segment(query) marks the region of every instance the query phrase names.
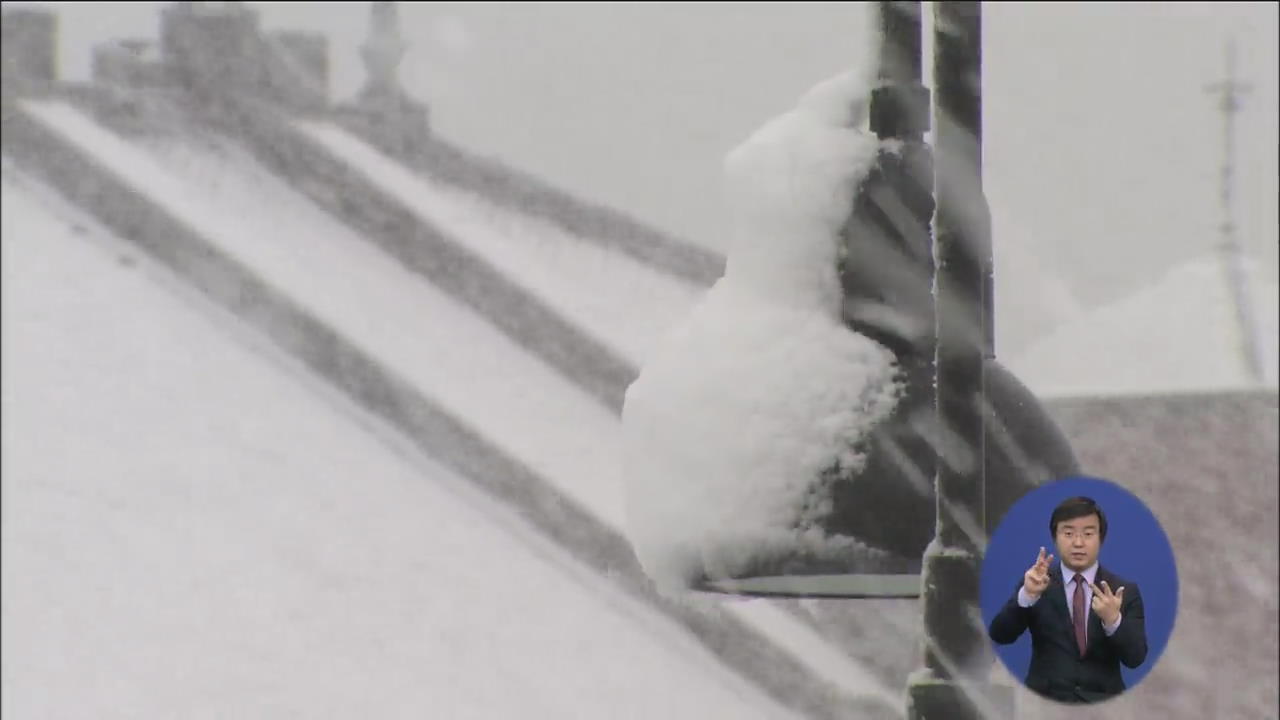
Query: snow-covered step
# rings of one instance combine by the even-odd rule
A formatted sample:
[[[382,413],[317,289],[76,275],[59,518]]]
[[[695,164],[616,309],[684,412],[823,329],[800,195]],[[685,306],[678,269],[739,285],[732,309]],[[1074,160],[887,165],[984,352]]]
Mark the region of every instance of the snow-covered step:
[[[3,185],[4,391],[4,717],[199,717],[564,718],[568,717],[778,719],[796,716],[724,666],[689,632],[578,565],[573,558],[440,464],[399,443],[363,410],[332,392],[319,391],[307,370],[249,333],[231,316],[155,263],[31,182],[5,172]]]
[[[526,217],[477,195],[414,172],[332,123],[310,120],[296,120],[297,128],[420,216],[481,257],[622,356],[641,366],[658,340],[693,304],[706,288],[667,274],[602,244],[570,234],[546,220]]]
[[[246,109],[223,127],[251,150],[257,160],[331,215],[445,293],[479,313],[489,323],[613,409],[620,409],[624,390],[637,374],[634,363],[572,318],[549,304],[547,300],[433,221],[416,211],[412,205],[299,129],[295,121],[270,108]]]
[[[709,286],[723,275],[725,263],[723,254],[660,231],[617,210],[575,196],[536,176],[513,167],[492,156],[480,155],[437,134],[430,134],[419,147],[407,152],[393,145],[394,139],[380,136],[365,123],[340,114],[335,120],[352,133],[365,139],[416,172],[446,183],[451,187],[477,194],[526,218],[544,220],[572,235],[633,258],[648,266],[701,287]]]

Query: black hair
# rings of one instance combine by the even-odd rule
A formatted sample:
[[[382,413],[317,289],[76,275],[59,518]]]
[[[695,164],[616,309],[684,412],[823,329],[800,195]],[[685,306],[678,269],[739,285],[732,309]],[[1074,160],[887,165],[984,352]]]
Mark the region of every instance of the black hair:
[[[1056,531],[1059,523],[1090,515],[1097,515],[1099,522],[1100,541],[1105,541],[1108,526],[1106,516],[1101,507],[1091,498],[1083,496],[1078,496],[1064,500],[1056,507],[1051,516],[1049,524],[1051,538],[1056,539]]]

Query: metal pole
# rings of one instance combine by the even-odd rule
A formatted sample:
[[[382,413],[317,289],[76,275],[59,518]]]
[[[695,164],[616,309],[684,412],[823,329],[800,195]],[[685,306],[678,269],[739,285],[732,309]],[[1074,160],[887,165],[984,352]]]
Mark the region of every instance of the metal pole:
[[[933,478],[934,458],[930,446],[914,428],[917,421],[930,422],[935,408],[936,322],[934,312],[934,257],[931,225],[935,209],[933,154],[923,137],[930,127],[930,94],[922,83],[922,2],[881,2],[878,6],[882,34],[878,80],[872,92],[869,111],[870,128],[881,142],[876,164],[859,187],[850,216],[842,230],[839,270],[843,294],[842,319],[852,329],[893,351],[906,389],[890,421],[878,431],[868,457],[868,468],[853,482],[833,487],[836,510],[827,529],[914,557],[912,570],[918,573],[920,552],[934,535],[935,501],[932,490],[916,491],[907,474]]]
[[[932,150],[922,140],[930,125],[929,92],[921,82],[922,58],[921,2],[888,1],[879,3],[883,39],[877,85],[872,92],[869,116],[870,128],[883,143],[874,168],[864,182],[851,215],[842,232],[841,276],[844,293],[844,319],[857,330],[884,343],[900,356],[922,357],[931,387],[934,331],[932,286],[933,262],[931,223],[934,211]],[[913,321],[907,324],[881,324],[887,308]]]
[[[981,8],[979,2],[934,2],[934,75],[937,94],[935,113],[936,145],[935,288],[937,328],[936,480],[937,534],[925,553],[923,566],[924,668],[914,673],[908,687],[909,720],[963,720],[1011,716],[1011,698],[996,699],[987,680],[994,658],[986,635],[979,602],[980,568],[988,531],[985,515],[985,429],[982,416],[973,414],[974,399],[985,395],[984,360],[993,356],[992,279],[993,275],[989,216],[981,185]]]

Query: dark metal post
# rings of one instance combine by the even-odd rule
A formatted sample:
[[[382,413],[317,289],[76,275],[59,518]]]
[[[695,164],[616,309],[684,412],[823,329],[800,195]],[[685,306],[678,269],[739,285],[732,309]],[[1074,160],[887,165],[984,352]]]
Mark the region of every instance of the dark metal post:
[[[883,143],[875,166],[864,181],[843,233],[840,269],[844,294],[844,319],[857,330],[880,341],[902,356],[919,357],[925,362],[920,369],[931,376],[934,339],[932,233],[934,170],[932,152],[922,137],[930,128],[930,92],[922,85],[922,2],[887,1],[879,3],[883,37],[877,86],[872,91],[869,112],[870,128]]]
[[[926,385],[931,386],[934,339],[932,218],[935,208],[933,155],[923,136],[930,128],[930,95],[922,83],[922,2],[887,1],[879,3],[883,38],[878,81],[872,92],[869,113],[870,128],[882,142],[876,165],[862,184],[850,218],[842,232],[840,271],[844,295],[843,318],[855,329],[882,342],[902,358],[918,358],[922,363],[908,374],[929,376]]]
[[[917,720],[1002,719],[1011,716],[1011,696],[996,697],[988,681],[994,658],[985,631],[979,600],[979,576],[989,529],[985,511],[986,433],[984,416],[973,412],[975,400],[986,397],[984,362],[993,355],[992,260],[989,215],[981,184],[981,10],[979,2],[935,2],[934,76],[937,95],[935,140],[937,213],[935,217],[937,345],[937,430],[940,435],[936,473],[937,535],[925,553],[923,573],[924,668],[913,675],[908,690],[908,719]]]
[[[994,357],[993,286],[993,265],[989,211],[983,192],[982,161],[982,111],[981,10],[979,2],[941,2],[935,4],[934,74],[937,97],[935,151],[937,157],[938,237],[952,281],[946,289],[952,295],[944,296],[957,310],[955,327],[969,340],[981,342],[984,357]]]
[[[922,83],[922,2],[879,2],[882,36],[878,80],[871,94],[869,126],[881,142],[876,164],[861,184],[850,216],[842,231],[839,271],[843,294],[842,318],[850,328],[881,343],[894,353],[906,391],[892,417],[872,434],[866,469],[850,482],[833,485],[834,512],[827,529],[911,557],[912,572],[919,573],[921,552],[934,535],[935,501],[931,482],[935,465],[932,450],[914,426],[920,421],[931,422],[936,403],[935,384],[936,323],[933,292],[934,258],[931,224],[935,209],[933,152],[923,139],[930,126],[930,94]]]

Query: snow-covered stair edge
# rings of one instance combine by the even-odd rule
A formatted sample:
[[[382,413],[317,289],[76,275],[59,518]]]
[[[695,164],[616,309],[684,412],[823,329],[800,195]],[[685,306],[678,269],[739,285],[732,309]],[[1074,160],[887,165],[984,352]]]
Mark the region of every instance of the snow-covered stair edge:
[[[549,306],[545,301],[373,183],[296,128],[285,113],[265,103],[245,98],[228,101],[215,113],[187,113],[187,120],[222,134],[250,150],[257,161],[349,228],[439,289],[480,313],[494,326],[616,412],[620,410],[624,392],[638,372],[632,363]]]
[[[422,147],[406,153],[389,145],[384,136],[354,113],[340,113],[332,119],[342,128],[401,163],[407,168],[462,190],[473,192],[491,201],[529,216],[547,220],[573,235],[625,254],[663,272],[701,286],[709,286],[723,274],[726,259],[715,251],[666,234],[612,208],[582,200],[542,179],[507,166],[498,160],[480,156],[436,135],[430,136]]]
[[[878,697],[857,698],[818,677],[787,652],[779,648],[744,621],[724,610],[675,604],[656,593],[636,561],[627,540],[527,468],[498,449],[382,365],[219,248],[213,241],[145,196],[133,191],[123,180],[18,108],[3,119],[3,149],[19,169],[50,185],[124,239],[128,240],[317,374],[323,380],[405,436],[409,442],[507,504],[577,560],[685,627],[732,670],[759,686],[784,705],[820,720],[901,715]]]
[[[239,132],[232,137],[257,153],[257,159],[331,214],[438,287],[481,313],[494,325],[611,408],[620,410],[625,389],[639,372],[630,362],[566,317],[447,232],[427,220],[299,130],[284,115],[264,105],[245,105],[233,128]]]

